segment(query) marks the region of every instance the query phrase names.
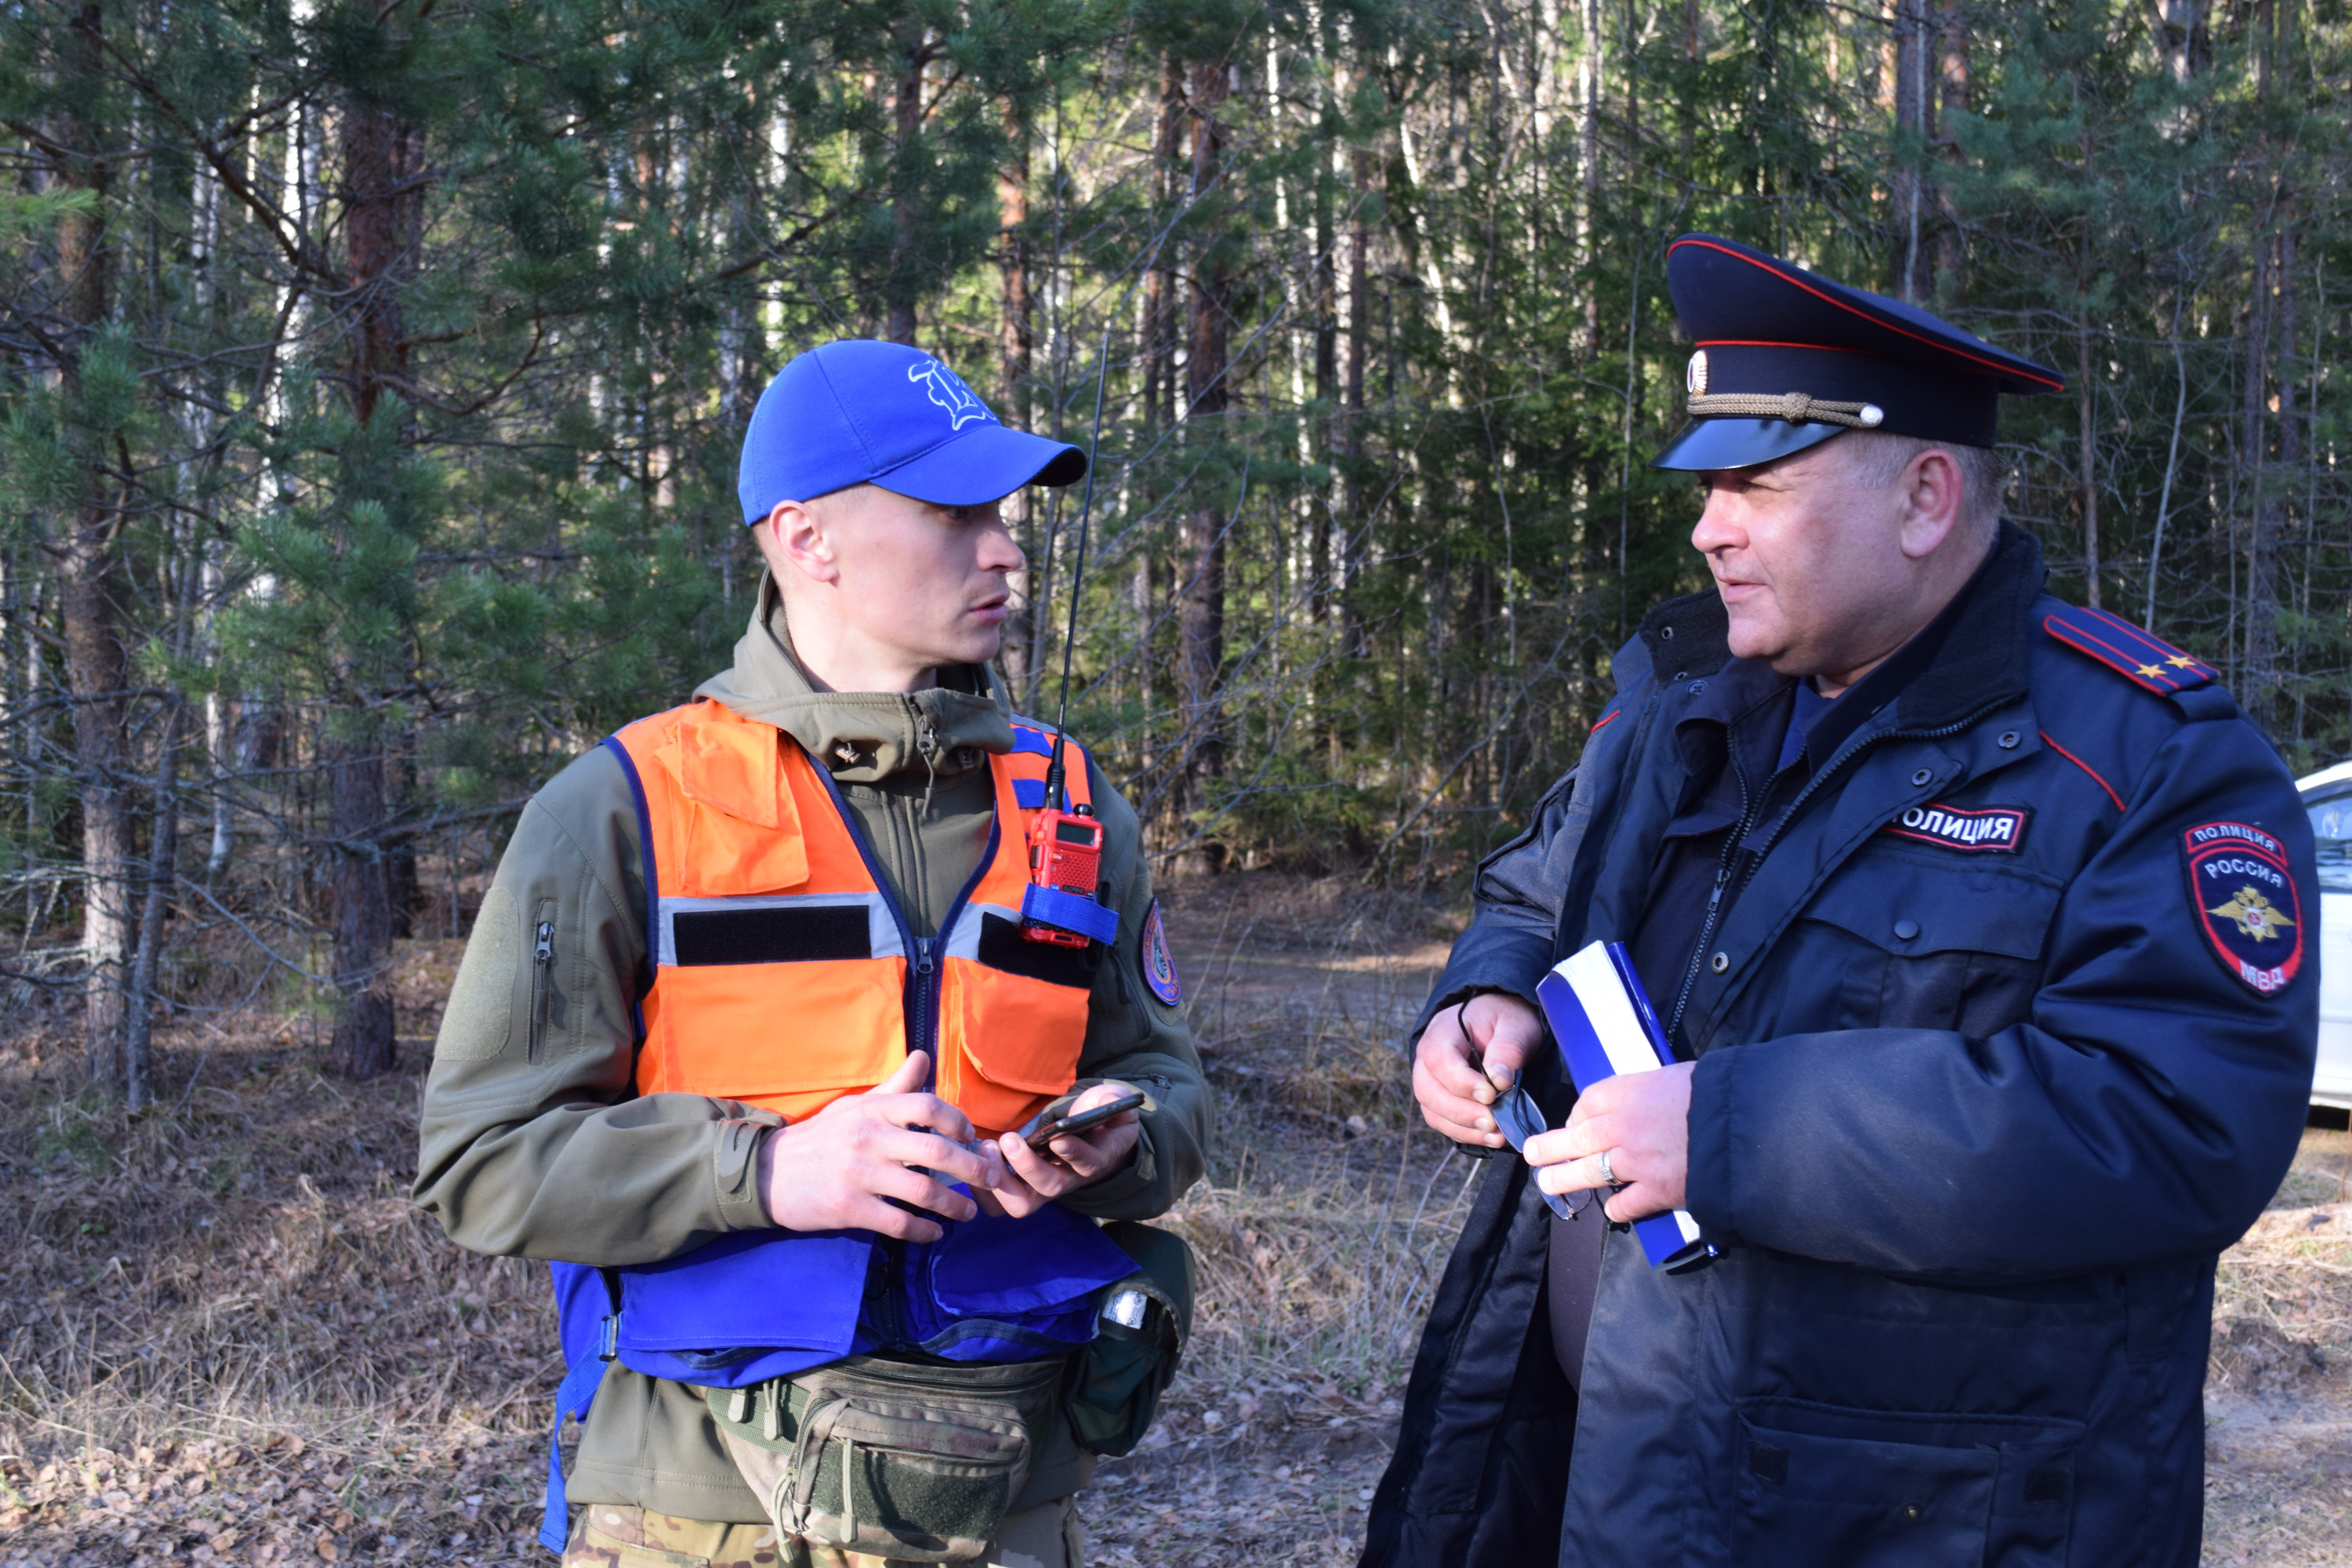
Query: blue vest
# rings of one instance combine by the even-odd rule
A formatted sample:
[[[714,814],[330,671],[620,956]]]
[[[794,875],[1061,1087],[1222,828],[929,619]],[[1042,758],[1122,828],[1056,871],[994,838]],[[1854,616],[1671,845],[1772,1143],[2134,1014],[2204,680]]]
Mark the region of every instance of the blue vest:
[[[612,1362],[642,1374],[704,1387],[741,1387],[878,1350],[916,1350],[950,1362],[1008,1363],[1061,1355],[1094,1337],[1097,1291],[1135,1271],[1133,1260],[1088,1220],[1050,1204],[1024,1220],[990,1216],[947,1223],[940,1241],[901,1247],[894,1299],[901,1319],[894,1333],[860,1310],[878,1257],[874,1232],[860,1230],[817,1233],[742,1232],[658,1263],[606,1269],[562,1261],[551,1265],[567,1372],[557,1394],[556,1436],[567,1416],[583,1420]],[[568,1508],[559,1447],[552,1440],[540,1542],[557,1552],[566,1544]]]

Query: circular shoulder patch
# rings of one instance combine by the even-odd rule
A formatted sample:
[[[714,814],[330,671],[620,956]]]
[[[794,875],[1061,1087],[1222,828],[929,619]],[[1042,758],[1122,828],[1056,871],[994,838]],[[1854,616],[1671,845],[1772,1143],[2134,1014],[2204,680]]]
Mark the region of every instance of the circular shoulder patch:
[[[1172,1007],[1178,1005],[1181,1000],[1181,984],[1165,932],[1160,904],[1155,897],[1147,913],[1138,948],[1139,965],[1144,984],[1162,1005]]]
[[[2297,975],[2304,952],[2303,926],[2298,895],[2283,845],[2273,836],[2254,826],[2232,821],[2217,821],[2189,828],[2183,837],[2194,909],[2206,938],[2225,969],[2249,989],[2266,997],[2282,992]]]

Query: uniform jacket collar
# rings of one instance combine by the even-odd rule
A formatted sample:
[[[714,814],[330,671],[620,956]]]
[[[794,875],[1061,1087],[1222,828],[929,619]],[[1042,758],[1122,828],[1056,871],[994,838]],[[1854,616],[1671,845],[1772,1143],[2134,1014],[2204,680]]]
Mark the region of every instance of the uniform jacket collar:
[[[2033,608],[2046,576],[2038,540],[2004,521],[2000,525],[1992,552],[1956,599],[1940,644],[1896,696],[1900,724],[1906,729],[1939,729],[1993,705],[2022,697],[2028,690],[2031,656],[2034,643]]]
[[[1854,702],[1840,729],[1853,734],[1875,712],[1894,705],[1888,719],[1906,730],[1937,730],[2027,692],[2033,633],[2032,611],[2046,575],[2038,540],[2003,521],[1986,561],[1935,621],[1838,701]],[[1717,594],[1707,592],[1663,604],[1644,617],[1638,636],[1662,684],[1690,681],[1677,723],[1706,720],[1727,727],[1781,693],[1790,681],[1758,660],[1731,658],[1727,647],[1727,618]]]
[[[744,719],[777,727],[787,733],[842,783],[870,784],[904,773],[946,776],[985,764],[985,753],[1012,751],[1011,706],[992,671],[981,665],[960,665],[943,670],[943,685],[913,693],[837,693],[819,690],[793,649],[781,595],[772,578],[763,572],[750,626],[736,646],[732,668],[702,683],[694,695],[719,701]]]

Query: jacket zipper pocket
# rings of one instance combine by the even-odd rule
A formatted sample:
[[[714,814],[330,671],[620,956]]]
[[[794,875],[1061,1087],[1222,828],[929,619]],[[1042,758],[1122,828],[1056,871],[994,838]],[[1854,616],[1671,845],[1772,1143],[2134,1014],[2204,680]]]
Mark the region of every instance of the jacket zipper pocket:
[[[550,1010],[554,950],[553,900],[541,900],[533,931],[533,969],[528,1038],[528,1059],[537,1062]]]

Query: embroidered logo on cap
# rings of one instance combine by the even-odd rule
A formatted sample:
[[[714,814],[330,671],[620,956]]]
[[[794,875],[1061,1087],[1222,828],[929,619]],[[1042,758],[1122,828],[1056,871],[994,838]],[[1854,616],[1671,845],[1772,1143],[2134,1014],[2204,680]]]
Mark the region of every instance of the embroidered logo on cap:
[[[1926,805],[1909,808],[1883,830],[1891,835],[1955,850],[1972,853],[2017,853],[2032,815],[2028,808],[1964,808],[1941,805]]]
[[[2276,837],[2251,825],[2219,820],[2189,828],[2183,837],[2194,909],[2208,939],[2222,965],[2246,987],[2265,997],[2283,991],[2298,973],[2305,946],[2299,900],[2284,847]]]
[[[1144,984],[1162,1005],[1172,1007],[1178,1005],[1181,1000],[1181,984],[1166,934],[1159,903],[1155,898],[1148,911],[1138,949],[1139,965]]]
[[[967,421],[990,419],[989,410],[955,374],[935,359],[926,359],[923,363],[908,366],[908,380],[925,382],[929,399],[949,414],[952,429],[960,429]]]

